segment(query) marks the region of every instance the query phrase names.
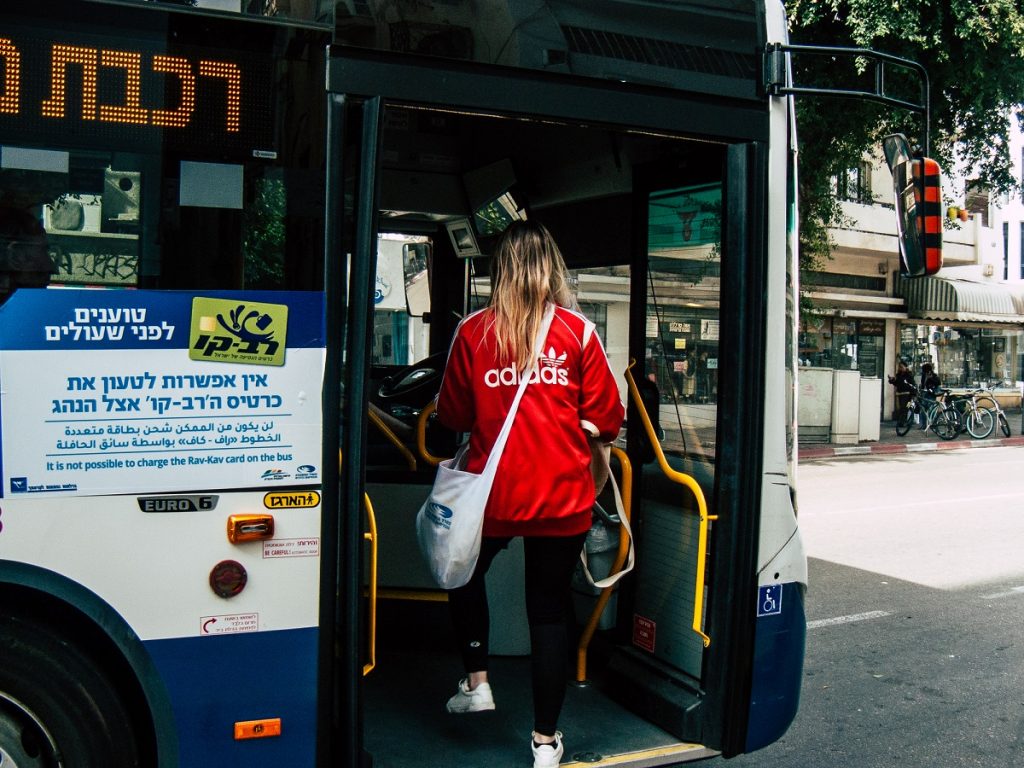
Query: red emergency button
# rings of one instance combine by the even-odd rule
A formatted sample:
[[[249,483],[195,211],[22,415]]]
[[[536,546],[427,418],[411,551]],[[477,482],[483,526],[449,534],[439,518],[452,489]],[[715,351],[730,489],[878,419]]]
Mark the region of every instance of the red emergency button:
[[[223,598],[229,598],[237,595],[245,588],[247,581],[247,573],[244,567],[236,561],[230,560],[224,560],[215,565],[211,571],[209,581],[211,589],[219,596]]]

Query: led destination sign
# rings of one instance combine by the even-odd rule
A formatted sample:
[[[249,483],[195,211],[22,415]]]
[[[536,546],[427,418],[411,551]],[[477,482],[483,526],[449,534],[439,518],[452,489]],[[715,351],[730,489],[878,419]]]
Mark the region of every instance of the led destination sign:
[[[111,38],[49,39],[5,29],[0,23],[0,130],[5,138],[22,135],[34,141],[52,137],[53,143],[112,143],[119,148],[151,148],[154,142],[215,153],[263,153],[273,150],[272,78],[268,55],[262,58],[246,52],[177,46],[172,50],[159,49],[155,43],[141,45],[124,37]]]

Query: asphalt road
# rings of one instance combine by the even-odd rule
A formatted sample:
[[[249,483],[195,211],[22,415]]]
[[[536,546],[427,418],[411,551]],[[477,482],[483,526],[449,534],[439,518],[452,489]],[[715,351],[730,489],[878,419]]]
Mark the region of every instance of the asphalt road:
[[[801,706],[796,721],[781,741],[759,752],[729,760],[715,759],[704,765],[768,768],[887,768],[1024,767],[1024,447],[1009,447],[890,456],[849,457],[800,465],[800,522],[810,561],[810,586],[807,597],[808,641]]]

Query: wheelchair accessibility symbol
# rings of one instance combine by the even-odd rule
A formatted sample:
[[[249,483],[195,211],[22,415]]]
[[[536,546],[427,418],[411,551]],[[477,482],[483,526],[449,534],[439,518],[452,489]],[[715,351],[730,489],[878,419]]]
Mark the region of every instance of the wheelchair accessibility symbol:
[[[774,584],[759,587],[757,617],[782,614],[782,584]]]

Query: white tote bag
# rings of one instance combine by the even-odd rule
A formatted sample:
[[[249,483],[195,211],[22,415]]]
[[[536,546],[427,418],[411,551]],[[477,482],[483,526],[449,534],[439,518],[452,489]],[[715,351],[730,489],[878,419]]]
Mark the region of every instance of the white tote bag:
[[[439,465],[431,493],[416,515],[416,526],[420,549],[437,584],[444,589],[454,589],[467,583],[474,572],[480,550],[484,513],[495,474],[522,397],[534,371],[554,313],[554,307],[550,306],[546,312],[535,343],[534,367],[522,376],[519,388],[482,472],[477,474],[463,470],[468,443],[459,450],[454,458],[442,461]]]

